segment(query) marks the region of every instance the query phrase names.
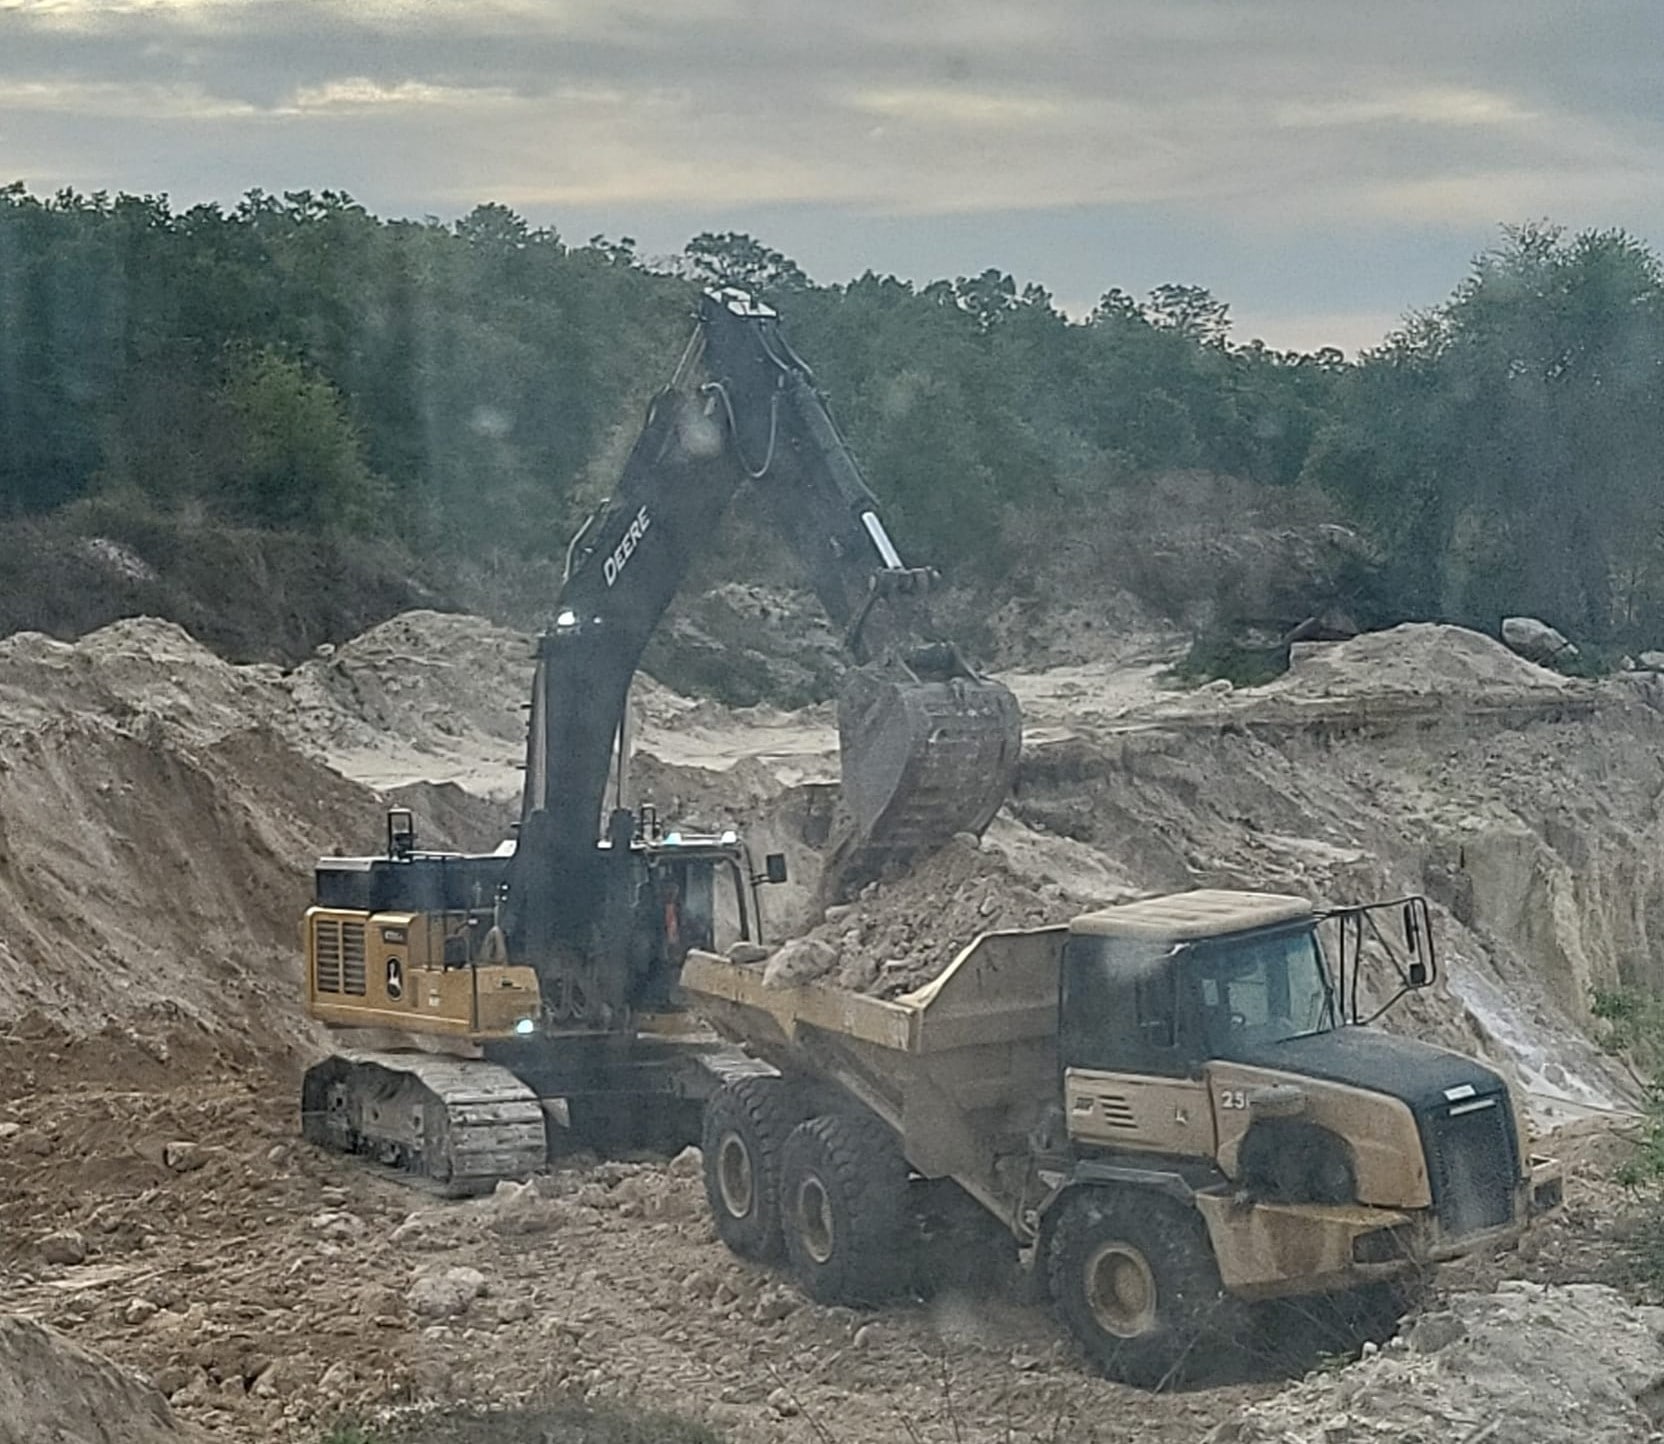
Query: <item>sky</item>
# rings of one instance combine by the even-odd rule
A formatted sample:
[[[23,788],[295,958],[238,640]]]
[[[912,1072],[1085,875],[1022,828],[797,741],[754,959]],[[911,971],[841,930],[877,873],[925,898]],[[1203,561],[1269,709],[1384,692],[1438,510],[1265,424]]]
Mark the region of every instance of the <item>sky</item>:
[[[343,189],[380,215],[457,217],[481,201],[501,201],[573,241],[629,234],[646,255],[673,253],[700,230],[748,231],[829,283],[872,270],[921,280],[999,269],[1044,286],[1077,316],[1111,286],[1140,295],[1165,281],[1206,286],[1231,306],[1235,338],[1297,348],[1370,346],[1410,310],[1439,303],[1504,224],[1546,218],[1575,229],[1621,227],[1664,249],[1664,0],[843,0],[0,0],[0,183],[168,194],[177,205],[234,200],[248,190]]]

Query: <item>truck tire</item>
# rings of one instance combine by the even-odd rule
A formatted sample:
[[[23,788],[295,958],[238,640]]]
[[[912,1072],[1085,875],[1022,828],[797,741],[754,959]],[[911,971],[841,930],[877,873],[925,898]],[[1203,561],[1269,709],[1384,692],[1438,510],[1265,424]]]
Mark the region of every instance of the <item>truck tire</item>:
[[[876,1120],[827,1115],[810,1119],[793,1129],[782,1152],[780,1194],[786,1252],[796,1278],[811,1298],[823,1304],[866,1305],[881,1303],[907,1281],[908,1269],[905,1235],[907,1166],[888,1129]]]
[[[800,1118],[791,1084],[785,1077],[758,1074],[729,1078],[712,1094],[705,1104],[701,1137],[705,1190],[718,1236],[732,1252],[745,1259],[765,1261],[778,1257],[782,1248],[779,1200],[780,1156],[786,1138]]]
[[[1204,1225],[1194,1211],[1159,1197],[1125,1190],[1082,1188],[1066,1199],[1050,1240],[1048,1267],[1052,1294],[1061,1316],[1099,1369],[1110,1378],[1147,1388],[1159,1388],[1183,1379],[1196,1345],[1222,1298],[1221,1282]]]

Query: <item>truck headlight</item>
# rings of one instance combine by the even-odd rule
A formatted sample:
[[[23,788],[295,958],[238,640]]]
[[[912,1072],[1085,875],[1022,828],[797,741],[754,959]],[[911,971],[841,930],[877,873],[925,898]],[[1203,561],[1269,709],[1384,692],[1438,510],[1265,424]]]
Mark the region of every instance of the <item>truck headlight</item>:
[[[515,1033],[522,1036],[530,1036],[535,1030],[536,1024],[533,1018],[523,1018],[515,1024]]]

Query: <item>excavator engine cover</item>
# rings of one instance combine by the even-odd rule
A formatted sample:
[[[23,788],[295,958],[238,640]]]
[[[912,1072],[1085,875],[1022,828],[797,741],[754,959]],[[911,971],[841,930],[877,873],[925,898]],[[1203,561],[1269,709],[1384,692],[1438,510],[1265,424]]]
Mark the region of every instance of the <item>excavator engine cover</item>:
[[[902,667],[871,665],[850,672],[838,699],[838,726],[842,765],[842,799],[854,831],[854,851],[874,864],[897,860],[940,845],[959,832],[981,834],[1011,791],[1020,756],[1021,716],[1015,696],[1002,684],[972,676],[920,681]]]

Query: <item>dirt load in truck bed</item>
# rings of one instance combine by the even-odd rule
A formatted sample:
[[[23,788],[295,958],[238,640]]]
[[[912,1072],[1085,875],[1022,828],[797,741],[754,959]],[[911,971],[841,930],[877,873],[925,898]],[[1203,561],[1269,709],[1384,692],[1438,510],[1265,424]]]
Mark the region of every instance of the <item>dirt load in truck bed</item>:
[[[932,857],[897,879],[870,885],[854,902],[829,909],[827,920],[800,938],[786,944],[762,966],[771,985],[824,980],[851,991],[887,998],[910,992],[935,978],[960,951],[982,933],[1063,923],[1094,901],[1066,891],[1060,883],[1018,870],[994,841],[979,846],[975,840],[961,835]]]

